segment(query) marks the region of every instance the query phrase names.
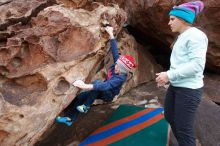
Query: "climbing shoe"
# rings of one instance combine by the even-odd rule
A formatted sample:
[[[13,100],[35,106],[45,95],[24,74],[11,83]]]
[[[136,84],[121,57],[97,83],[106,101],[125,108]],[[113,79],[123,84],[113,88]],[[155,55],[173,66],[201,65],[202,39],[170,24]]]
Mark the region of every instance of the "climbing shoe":
[[[57,119],[55,121],[58,123],[63,123],[67,125],[67,126],[71,126],[73,122],[69,117],[63,117],[59,116],[55,118]]]
[[[89,108],[90,107],[88,107],[83,104],[84,105],[77,106],[77,108],[76,108],[79,112],[83,113],[87,113]]]

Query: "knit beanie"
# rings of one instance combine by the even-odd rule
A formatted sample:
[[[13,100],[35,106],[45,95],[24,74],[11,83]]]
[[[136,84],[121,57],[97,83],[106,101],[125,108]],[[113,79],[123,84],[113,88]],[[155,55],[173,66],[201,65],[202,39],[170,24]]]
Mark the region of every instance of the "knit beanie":
[[[132,68],[136,68],[136,65],[134,60],[132,56],[128,55],[121,55],[117,61],[116,62],[120,68],[121,73],[126,73],[130,71],[131,71]]]
[[[193,1],[195,2],[190,2],[184,3],[178,6],[174,6],[170,12],[169,11],[169,15],[175,16],[182,19],[191,24],[193,24],[196,17],[203,9],[204,7],[204,5],[202,1]]]

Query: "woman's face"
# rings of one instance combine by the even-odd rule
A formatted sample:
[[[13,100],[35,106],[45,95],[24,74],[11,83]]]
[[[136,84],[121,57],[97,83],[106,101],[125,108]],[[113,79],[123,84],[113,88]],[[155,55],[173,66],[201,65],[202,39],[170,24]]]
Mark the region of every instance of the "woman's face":
[[[184,20],[182,20],[177,17],[171,15],[169,21],[168,25],[170,26],[172,32],[177,32],[181,33],[182,28],[185,26]]]

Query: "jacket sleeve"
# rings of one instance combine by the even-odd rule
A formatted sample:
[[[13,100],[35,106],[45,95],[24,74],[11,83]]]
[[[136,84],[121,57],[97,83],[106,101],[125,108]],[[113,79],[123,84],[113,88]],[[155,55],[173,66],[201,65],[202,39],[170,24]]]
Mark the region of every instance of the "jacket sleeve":
[[[115,39],[111,39],[110,41],[111,45],[111,49],[114,62],[115,63],[119,57],[119,54],[117,45],[117,41]]]
[[[109,80],[105,81],[106,82],[101,81],[95,82],[93,85],[93,90],[98,90],[103,91],[110,90],[116,87],[121,86],[122,86],[122,85],[126,79],[126,77],[118,76],[116,77],[114,77]]]
[[[181,78],[186,78],[194,75],[199,72],[203,72],[205,65],[206,55],[208,44],[208,39],[206,38],[204,39],[202,39],[190,40],[187,45],[188,45],[188,56],[190,60],[187,64],[181,65],[181,68],[174,70],[168,70],[167,72],[169,80],[172,81],[177,80]]]

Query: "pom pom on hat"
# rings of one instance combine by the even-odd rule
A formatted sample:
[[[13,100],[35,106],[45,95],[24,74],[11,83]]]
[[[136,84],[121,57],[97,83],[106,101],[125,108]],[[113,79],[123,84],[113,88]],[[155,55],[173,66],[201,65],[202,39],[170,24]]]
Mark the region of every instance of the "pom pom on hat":
[[[202,1],[196,1],[192,2],[184,3],[180,5],[179,6],[180,9],[181,7],[185,8],[194,12],[196,16],[201,12],[202,12],[203,8],[204,10],[204,5]]]

